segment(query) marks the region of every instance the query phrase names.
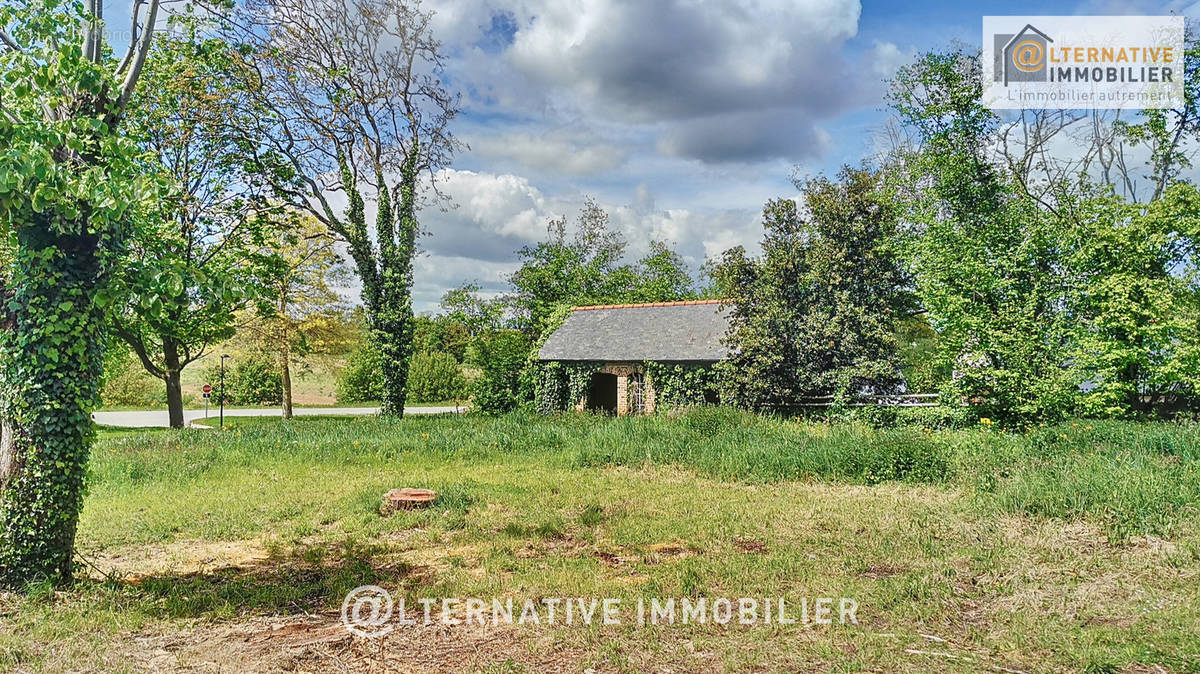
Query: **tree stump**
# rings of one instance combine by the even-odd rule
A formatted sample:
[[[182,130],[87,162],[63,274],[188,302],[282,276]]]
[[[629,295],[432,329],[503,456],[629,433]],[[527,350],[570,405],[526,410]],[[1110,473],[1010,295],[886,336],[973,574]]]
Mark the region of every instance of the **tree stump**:
[[[384,495],[380,510],[382,515],[388,515],[400,510],[409,510],[427,506],[436,500],[437,496],[436,492],[428,489],[414,488],[392,489]]]

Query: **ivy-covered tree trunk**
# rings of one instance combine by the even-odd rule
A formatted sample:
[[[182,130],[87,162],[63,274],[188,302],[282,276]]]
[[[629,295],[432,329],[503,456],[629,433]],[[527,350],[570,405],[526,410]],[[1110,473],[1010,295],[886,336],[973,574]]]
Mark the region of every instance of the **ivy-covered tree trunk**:
[[[0,470],[0,586],[18,586],[41,579],[61,583],[71,579],[73,543],[82,502],[85,468],[93,436],[90,414],[98,395],[103,353],[103,314],[94,300],[101,277],[96,238],[89,234],[65,235],[55,232],[49,217],[37,216],[31,225],[16,228],[18,243],[12,270],[7,320],[0,342],[3,347],[3,414],[8,444]]]
[[[340,232],[350,244],[349,249],[363,283],[363,297],[369,328],[382,356],[382,377],[384,386],[381,413],[386,416],[402,418],[407,397],[407,385],[414,333],[411,294],[413,279],[413,261],[418,224],[416,218],[416,190],[419,147],[414,141],[403,169],[398,189],[400,200],[398,212],[393,210],[391,198],[381,171],[377,172],[376,182],[380,187],[377,200],[376,233],[379,249],[376,257],[366,227],[364,201],[347,165],[342,161],[343,183],[350,197],[346,229]]]

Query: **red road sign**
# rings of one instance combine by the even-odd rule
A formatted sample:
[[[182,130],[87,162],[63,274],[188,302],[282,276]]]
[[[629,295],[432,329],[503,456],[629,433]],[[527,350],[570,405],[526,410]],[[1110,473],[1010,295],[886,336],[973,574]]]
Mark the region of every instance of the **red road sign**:
[[[206,394],[207,394],[211,393],[212,389],[211,385],[205,384],[202,388],[202,392]]]

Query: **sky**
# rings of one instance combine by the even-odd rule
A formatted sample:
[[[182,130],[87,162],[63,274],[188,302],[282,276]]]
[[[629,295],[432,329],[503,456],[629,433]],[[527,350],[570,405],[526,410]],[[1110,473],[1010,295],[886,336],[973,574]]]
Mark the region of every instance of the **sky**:
[[[635,258],[655,239],[675,246],[695,273],[704,260],[738,244],[755,251],[761,232],[758,214],[768,198],[797,196],[792,177],[834,173],[842,164],[856,164],[877,152],[888,115],[884,101],[887,78],[916,55],[958,41],[979,45],[984,15],[1180,14],[1200,19],[1200,2],[1189,0],[986,1],[778,0],[423,0],[435,14],[433,28],[446,56],[444,82],[462,93],[462,112],[450,129],[469,146],[440,177],[450,205],[422,211],[413,305],[418,312],[436,311],[443,292],[465,282],[476,282],[493,295],[506,289],[505,276],[517,268],[517,249],[544,239],[549,219],[564,216],[573,221],[588,197],[596,199],[628,240],[628,257]]]

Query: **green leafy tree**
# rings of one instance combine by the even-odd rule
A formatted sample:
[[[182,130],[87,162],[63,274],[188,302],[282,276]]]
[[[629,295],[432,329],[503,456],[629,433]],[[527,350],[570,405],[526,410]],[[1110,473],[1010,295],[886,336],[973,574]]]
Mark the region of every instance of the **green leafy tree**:
[[[160,174],[164,183],[173,186],[148,225],[130,244],[130,262],[117,277],[125,286],[124,301],[113,310],[113,328],[138,357],[145,370],[165,383],[170,426],[180,429],[184,424],[181,372],[208,352],[211,346],[235,334],[235,313],[257,300],[266,299],[282,270],[280,260],[267,245],[277,226],[260,177],[245,170],[249,166],[270,164],[266,158],[252,159],[259,148],[242,141],[245,133],[259,124],[265,113],[245,95],[237,52],[224,40],[204,39],[193,34],[189,37],[160,36],[154,45],[139,93],[132,98],[126,128],[147,153],[145,171]]]
[[[1183,111],[1144,114],[1142,122],[1124,126],[1126,137],[1151,147],[1150,175],[1155,185],[1150,203],[1137,205],[1129,188],[1125,199],[1115,196],[1116,184],[1099,183],[1088,173],[1051,172],[1034,187],[1032,163],[998,152],[1010,128],[980,103],[981,75],[977,52],[957,49],[928,55],[899,71],[891,92],[892,106],[916,143],[896,154],[889,180],[912,226],[909,256],[922,304],[937,335],[938,367],[953,369],[952,400],[964,400],[979,414],[1018,423],[1055,419],[1073,413],[1120,415],[1145,409],[1148,399],[1193,395],[1196,292],[1187,280],[1194,268],[1194,189],[1176,182],[1187,163],[1176,141],[1194,131],[1190,101]]]
[[[526,334],[515,330],[501,330],[484,335],[473,343],[470,363],[480,368],[481,375],[472,388],[474,409],[487,414],[498,414],[513,410],[520,404],[519,393],[522,373],[525,369],[532,342]]]
[[[293,414],[292,375],[296,359],[313,354],[330,354],[339,349],[341,324],[342,302],[334,288],[344,284],[347,272],[335,247],[337,242],[324,226],[308,215],[290,212],[265,243],[264,253],[277,260],[276,272],[265,279],[265,302],[257,307],[252,317],[241,326],[260,350],[276,361],[281,385],[281,405],[283,418],[291,418]]]
[[[879,190],[879,176],[865,170],[844,168],[836,182],[821,178],[799,183],[808,213],[803,217],[793,200],[773,200],[764,208],[763,256],[757,260],[748,258],[740,247],[729,251],[717,273],[719,286],[729,291],[731,331],[728,338],[735,351],[726,367],[728,400],[754,407],[794,404],[799,397],[893,389],[900,381],[900,365],[895,337],[897,319],[911,309],[909,286],[897,247],[897,216],[891,203]]]
[[[67,3],[53,0],[0,4],[0,205],[0,225],[13,246],[8,271],[0,349],[3,429],[0,435],[0,586],[17,586],[42,579],[57,582],[69,580],[86,464],[93,435],[90,415],[101,383],[106,312],[112,268],[157,192],[143,176],[137,144],[123,134],[122,119],[139,81],[158,19],[160,0],[133,3],[134,36],[122,58],[114,59],[105,41],[101,1]]]
[[[1033,420],[1060,417],[1075,404],[1078,378],[1068,367],[1069,319],[1060,311],[1064,281],[1059,264],[1063,224],[1034,200],[1022,196],[1020,186],[990,157],[999,119],[981,104],[981,71],[976,53],[959,50],[927,55],[899,71],[892,87],[891,103],[903,122],[919,139],[918,149],[903,156],[893,177],[907,220],[915,224],[910,255],[922,305],[939,336],[940,362],[954,369],[957,386],[952,399],[964,399],[985,416],[1007,420]]]
[[[466,283],[448,291],[441,298],[441,307],[447,319],[462,324],[465,328],[469,337],[474,337],[499,330],[504,324],[504,308],[502,300],[485,298],[480,295],[481,286],[476,283]]]
[[[375,402],[382,399],[384,392],[383,390],[381,352],[368,336],[359,342],[358,346],[347,356],[345,364],[336,382],[336,398],[339,403]]]
[[[263,175],[273,183],[278,197],[297,209],[306,210],[346,243],[360,281],[369,330],[382,355],[383,414],[403,416],[413,335],[411,292],[419,207],[427,196],[440,201],[438,191],[426,189],[460,146],[447,127],[458,111],[458,96],[443,86],[441,46],[431,34],[431,15],[416,2],[393,0],[249,0],[243,4],[241,40],[255,47],[246,65],[254,70],[258,102],[271,112],[272,124],[255,138],[283,157],[291,171],[286,180],[276,179],[274,167],[263,166]],[[348,208],[336,208],[330,199],[336,191],[346,195]],[[374,200],[374,218],[368,216],[367,199]]]
[[[621,234],[611,228],[608,215],[595,201],[588,199],[578,218],[573,236],[568,237],[566,218],[555,219],[548,224],[548,240],[520,249],[517,254],[523,265],[507,279],[513,288],[507,299],[521,330],[539,335],[545,327],[547,319],[562,305],[672,301],[695,297],[693,282],[682,259],[664,243],[652,242],[648,255],[633,264],[622,264],[627,243]]]
[[[1071,228],[1065,263],[1071,278],[1062,302],[1075,327],[1070,340],[1070,360],[1088,392],[1081,400],[1081,413],[1098,416],[1118,416],[1147,411],[1162,403],[1195,400],[1200,389],[1200,317],[1196,290],[1187,283],[1194,238],[1187,233],[1200,218],[1200,192],[1191,184],[1175,183],[1145,206],[1118,199],[1106,186],[1071,196],[1075,225]]]
[[[418,402],[436,402],[459,399],[465,391],[465,382],[459,368],[459,362],[450,353],[434,351],[418,351],[413,358],[410,383],[413,399]]]

